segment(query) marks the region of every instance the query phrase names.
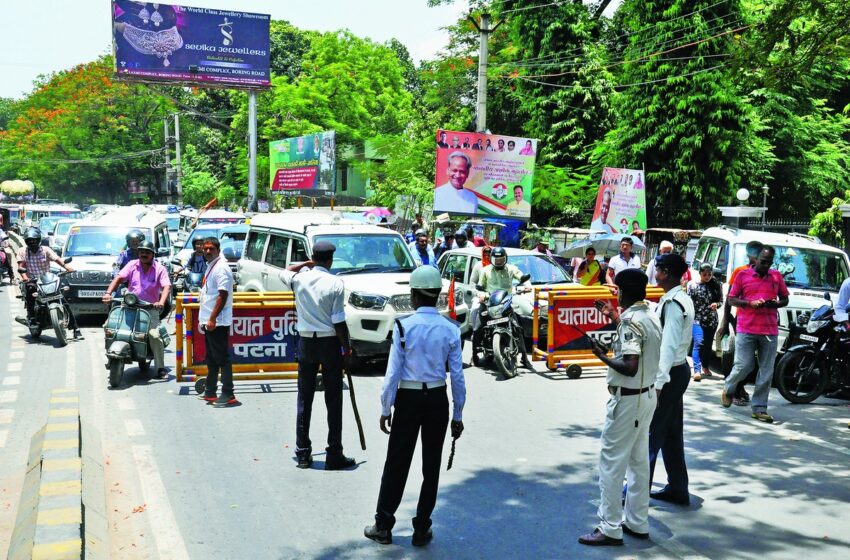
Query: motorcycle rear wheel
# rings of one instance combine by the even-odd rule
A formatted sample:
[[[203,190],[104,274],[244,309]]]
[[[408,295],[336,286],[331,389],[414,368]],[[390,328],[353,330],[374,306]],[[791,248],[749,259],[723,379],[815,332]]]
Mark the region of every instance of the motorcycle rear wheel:
[[[824,359],[812,350],[802,349],[785,352],[776,369],[777,381],[777,387],[781,395],[791,403],[800,404],[810,403],[818,398],[825,389],[829,378],[828,365]]]
[[[60,309],[58,308],[52,308],[49,313],[53,329],[60,347],[63,347],[67,345],[67,335]]]
[[[124,364],[123,360],[117,359],[110,359],[109,366],[109,384],[112,389],[117,388],[120,384],[124,370]]]
[[[516,362],[516,352],[511,343],[510,336],[496,331],[493,335],[492,346],[497,369],[507,378],[511,378],[515,377],[517,373]]]

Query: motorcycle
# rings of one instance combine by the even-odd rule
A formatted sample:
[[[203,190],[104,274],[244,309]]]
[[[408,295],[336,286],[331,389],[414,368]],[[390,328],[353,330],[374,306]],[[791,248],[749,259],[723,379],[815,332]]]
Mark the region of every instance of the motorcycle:
[[[37,341],[45,329],[52,328],[61,347],[67,345],[67,330],[70,311],[63,295],[69,288],[61,285],[61,278],[68,272],[64,271],[58,272],[49,271],[41,275],[35,282],[36,286],[35,299],[35,318],[32,322],[23,317],[16,317],[16,321],[28,327],[32,338]],[[20,283],[21,296],[24,300],[28,296],[25,283]],[[26,269],[18,269],[19,274],[26,274]],[[65,263],[71,262],[72,258],[65,258]]]
[[[172,274],[172,283],[175,293],[186,292],[191,292],[195,293],[200,291],[201,284],[203,277],[203,273],[197,272],[192,272],[187,268],[183,268],[183,264],[178,258],[171,261],[175,271]]]
[[[790,330],[788,339],[792,340],[776,368],[776,384],[781,395],[790,402],[803,404],[812,402],[824,393],[844,389],[850,389],[850,331],[842,324],[837,324],[834,320],[835,311],[831,303],[821,306],[810,315],[802,313]]]
[[[140,300],[134,293],[125,293],[120,300],[120,304],[111,308],[104,326],[106,356],[108,361],[109,377],[109,384],[112,389],[118,387],[123,376],[125,364],[136,362],[143,373],[148,370],[153,359],[153,353],[149,345],[150,314],[153,304]],[[167,331],[162,323],[159,329],[165,345],[168,345]]]
[[[497,368],[506,378],[514,378],[517,374],[517,356],[521,353],[520,344],[525,344],[524,332],[518,316],[513,307],[513,291],[498,290],[490,294],[485,305],[482,305],[479,315],[482,324],[483,334],[482,338],[484,342],[482,346],[484,360],[494,360]],[[478,365],[477,353],[473,352],[474,365]],[[525,275],[520,282],[528,280]]]
[[[0,240],[0,283],[2,283],[2,279],[4,275],[8,276],[8,281],[10,285],[14,283],[14,272],[11,264],[15,261],[15,257],[9,245],[8,237],[4,234],[0,234],[1,239]]]

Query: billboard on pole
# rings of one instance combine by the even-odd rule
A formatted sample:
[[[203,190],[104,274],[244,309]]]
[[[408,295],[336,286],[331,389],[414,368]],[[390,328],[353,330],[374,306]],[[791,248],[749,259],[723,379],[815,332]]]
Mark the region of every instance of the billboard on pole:
[[[436,137],[437,147],[434,204],[433,209],[435,214],[442,212],[473,216],[494,216],[525,220],[530,219],[533,178],[538,140],[506,136],[439,130]]]
[[[170,82],[209,84],[245,88],[270,86],[270,68],[269,15],[125,0],[112,0],[113,45],[116,75],[121,78]]]
[[[605,167],[603,171],[590,229],[613,234],[630,234],[634,231],[647,229],[646,213],[645,182],[643,170],[637,170]]]
[[[275,192],[298,191],[315,191],[333,192],[335,187],[335,131],[326,131],[305,136],[269,142],[270,156],[270,189]]]

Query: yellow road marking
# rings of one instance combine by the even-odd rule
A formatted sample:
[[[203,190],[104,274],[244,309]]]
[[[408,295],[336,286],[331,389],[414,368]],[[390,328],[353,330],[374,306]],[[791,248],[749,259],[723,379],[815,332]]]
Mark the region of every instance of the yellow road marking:
[[[49,411],[49,417],[57,417],[78,416],[79,412],[78,408],[67,408],[65,409],[54,409]]]
[[[76,539],[50,544],[41,544],[33,547],[31,559],[35,560],[63,560],[80,559],[82,551],[82,543],[80,539]]]
[[[81,469],[81,458],[75,457],[77,458],[45,460],[42,463],[42,471],[53,471],[77,469]]]
[[[54,423],[52,424],[48,423],[46,427],[46,432],[75,431],[79,429],[79,423]]]
[[[68,449],[78,447],[80,442],[78,438],[71,439],[51,440],[44,440],[42,448],[46,450],[54,449]]]
[[[80,399],[76,396],[70,396],[68,397],[53,397],[49,399],[49,403],[51,404],[74,403],[78,403]]]
[[[36,523],[38,525],[80,524],[82,521],[82,516],[81,507],[72,508],[63,508],[43,510],[39,510]]]
[[[81,480],[74,480],[72,481],[45,483],[41,484],[40,490],[39,492],[40,496],[48,496],[67,495],[80,494],[82,490]]]

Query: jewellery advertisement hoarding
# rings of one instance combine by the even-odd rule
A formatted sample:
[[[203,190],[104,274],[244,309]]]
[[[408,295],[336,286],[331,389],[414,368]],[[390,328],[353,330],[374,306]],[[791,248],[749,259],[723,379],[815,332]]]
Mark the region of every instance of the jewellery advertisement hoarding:
[[[472,216],[493,216],[524,220],[530,220],[533,177],[538,140],[533,139],[443,130],[438,130],[436,138],[437,147],[434,202],[433,208],[434,214],[445,212],[453,214]]]
[[[116,73],[119,77],[132,79],[210,84],[241,88],[266,87],[270,85],[269,15],[125,0],[112,0],[113,47]]]

